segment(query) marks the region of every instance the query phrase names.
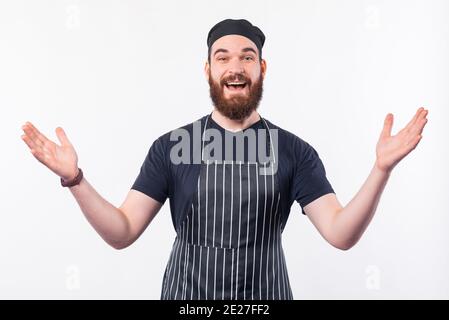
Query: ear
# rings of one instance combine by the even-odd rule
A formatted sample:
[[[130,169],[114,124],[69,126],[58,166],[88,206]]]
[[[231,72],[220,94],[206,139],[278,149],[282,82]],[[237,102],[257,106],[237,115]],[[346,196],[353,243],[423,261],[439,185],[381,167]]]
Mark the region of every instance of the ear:
[[[261,73],[263,78],[265,78],[266,71],[267,67],[267,64],[265,59],[262,59],[261,62]]]
[[[205,76],[207,81],[209,82],[209,74],[210,66],[208,61],[206,59],[205,67],[204,65],[204,70]]]

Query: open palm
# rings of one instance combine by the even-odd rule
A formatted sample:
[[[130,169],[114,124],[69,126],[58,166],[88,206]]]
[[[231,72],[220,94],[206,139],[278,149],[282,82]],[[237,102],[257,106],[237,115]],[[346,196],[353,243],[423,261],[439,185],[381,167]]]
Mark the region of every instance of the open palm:
[[[390,172],[399,161],[400,161],[413,150],[415,149],[422,137],[422,132],[427,122],[427,117],[428,111],[421,107],[417,111],[415,115],[407,125],[394,136],[391,135],[391,131],[393,124],[393,114],[390,113],[386,116],[383,129],[376,147],[376,164],[379,169],[386,172]]]
[[[71,180],[77,175],[78,169],[78,158],[75,150],[66,135],[63,129],[59,127],[56,129],[56,133],[61,145],[59,145],[45,137],[32,123],[28,122],[21,127],[25,133],[22,137],[23,141],[27,144],[34,157],[56,174],[65,180]]]

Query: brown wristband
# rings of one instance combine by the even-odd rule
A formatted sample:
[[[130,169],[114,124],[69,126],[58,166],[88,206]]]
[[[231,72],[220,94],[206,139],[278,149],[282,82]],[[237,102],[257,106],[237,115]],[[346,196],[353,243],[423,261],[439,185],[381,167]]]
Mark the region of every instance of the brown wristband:
[[[83,177],[83,172],[79,167],[78,169],[79,171],[76,177],[70,181],[64,181],[62,177],[61,180],[61,185],[64,187],[72,187],[79,184],[81,181]]]

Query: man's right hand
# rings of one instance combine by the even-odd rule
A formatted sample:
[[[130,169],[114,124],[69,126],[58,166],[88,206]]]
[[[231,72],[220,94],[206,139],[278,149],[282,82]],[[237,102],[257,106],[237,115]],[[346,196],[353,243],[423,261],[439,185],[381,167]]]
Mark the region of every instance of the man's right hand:
[[[59,145],[45,137],[32,123],[27,122],[21,127],[25,134],[21,136],[22,140],[26,143],[35,158],[64,180],[69,181],[75,178],[78,173],[78,158],[75,149],[67,137],[64,131],[61,127],[56,128],[57,137],[61,144]]]
[[[93,227],[108,244],[117,249],[123,249],[130,245],[138,238],[155,216],[163,204],[139,191],[131,189],[122,205],[118,208],[107,201],[94,189],[86,179],[83,179],[84,183],[80,184],[78,188],[70,188],[71,192],[74,196],[86,218]],[[58,145],[47,138],[34,127],[31,123],[27,122],[22,128],[25,133],[22,138],[29,148],[34,157],[63,179],[67,181],[73,180],[78,175],[78,159],[74,148],[68,139],[63,129],[59,127],[55,130],[61,145]]]

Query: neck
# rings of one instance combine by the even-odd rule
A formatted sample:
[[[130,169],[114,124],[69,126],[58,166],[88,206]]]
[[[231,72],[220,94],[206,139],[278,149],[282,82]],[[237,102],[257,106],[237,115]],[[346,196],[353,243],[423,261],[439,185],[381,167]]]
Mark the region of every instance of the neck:
[[[255,109],[247,118],[240,120],[234,120],[227,117],[222,114],[215,108],[214,109],[211,116],[213,120],[223,128],[229,131],[235,132],[243,130],[249,127],[255,123],[260,120],[260,116]]]

